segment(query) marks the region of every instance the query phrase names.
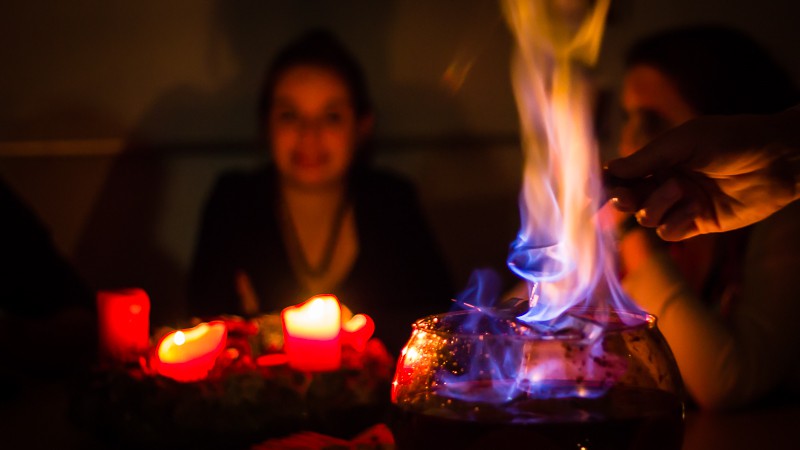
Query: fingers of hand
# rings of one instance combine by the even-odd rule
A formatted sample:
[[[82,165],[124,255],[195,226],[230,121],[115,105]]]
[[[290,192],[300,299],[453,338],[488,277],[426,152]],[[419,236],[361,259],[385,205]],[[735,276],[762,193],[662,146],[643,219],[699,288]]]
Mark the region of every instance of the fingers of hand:
[[[696,203],[682,205],[674,209],[657,228],[656,232],[663,240],[670,241],[678,241],[690,238],[700,234],[697,224],[697,210],[698,208]]]
[[[653,169],[639,163],[637,159],[632,159],[630,155],[629,157],[615,159],[608,162],[603,169],[604,177],[624,179],[633,178],[639,178],[653,173]]]
[[[645,200],[659,187],[659,183],[652,177],[623,180],[623,179],[603,177],[607,191],[607,196],[611,201],[615,208],[622,212],[633,213],[642,207]]]
[[[634,213],[638,208],[639,201],[633,191],[627,188],[621,187],[609,189],[608,194],[614,207],[621,212],[630,213]]]
[[[656,227],[661,224],[664,217],[680,200],[683,194],[683,190],[676,179],[670,178],[665,182],[654,190],[647,198],[642,206],[636,213],[637,220],[642,226],[651,227]]]

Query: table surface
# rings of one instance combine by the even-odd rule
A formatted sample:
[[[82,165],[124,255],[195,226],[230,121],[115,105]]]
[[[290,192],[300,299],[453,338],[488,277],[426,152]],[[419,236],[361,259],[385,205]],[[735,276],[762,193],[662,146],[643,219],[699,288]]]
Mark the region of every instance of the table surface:
[[[12,399],[6,399],[0,402],[0,432],[3,450],[30,449],[99,449],[104,447],[91,434],[72,425],[69,416],[69,394],[62,385],[45,383],[29,387]],[[683,450],[718,450],[791,449],[800,448],[800,404],[795,404],[738,412],[724,413],[689,411],[686,416],[686,425]]]

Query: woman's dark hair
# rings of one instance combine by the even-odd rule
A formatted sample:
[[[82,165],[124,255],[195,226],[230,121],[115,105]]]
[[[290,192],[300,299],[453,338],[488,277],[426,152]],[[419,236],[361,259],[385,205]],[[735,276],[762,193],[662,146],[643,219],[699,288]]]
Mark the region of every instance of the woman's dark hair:
[[[359,63],[334,34],[326,30],[316,29],[304,34],[284,47],[272,61],[266,72],[258,105],[258,117],[262,126],[267,118],[273,102],[274,91],[276,84],[285,71],[291,68],[302,65],[309,65],[325,68],[333,71],[342,79],[349,91],[357,117],[361,118],[368,114],[372,113],[372,105],[363,71]]]
[[[660,71],[672,80],[685,100],[701,114],[764,114],[777,112],[796,104],[798,100],[798,92],[791,78],[761,46],[743,32],[721,26],[694,26],[665,31],[646,38],[638,42],[629,50],[626,60],[627,69],[636,65],[648,65]]]

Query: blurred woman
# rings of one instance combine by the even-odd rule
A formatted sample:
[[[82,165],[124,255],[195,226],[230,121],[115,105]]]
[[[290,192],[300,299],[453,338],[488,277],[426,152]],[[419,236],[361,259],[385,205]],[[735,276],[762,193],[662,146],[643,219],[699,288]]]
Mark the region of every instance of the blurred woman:
[[[273,161],[254,173],[235,172],[223,175],[217,182],[206,205],[190,279],[190,313],[201,316],[229,313],[245,315],[277,311],[319,293],[335,293],[353,312],[370,314],[376,321],[376,332],[395,353],[409,336],[411,322],[422,315],[447,310],[451,293],[448,275],[434,239],[425,222],[413,185],[396,175],[369,167],[369,146],[374,124],[374,114],[361,67],[333,35],[324,31],[312,31],[281,50],[267,71],[259,106],[260,127]]]
[[[672,349],[689,393],[699,406],[713,409],[734,408],[761,400],[800,380],[800,335],[796,330],[796,319],[800,313],[800,285],[796,276],[800,260],[800,204],[795,203],[758,224],[730,232],[698,236],[678,243],[667,244],[659,240],[651,230],[638,227],[633,216],[620,221],[620,249],[623,286],[631,297],[645,309],[658,317],[660,328]],[[764,114],[781,111],[798,102],[797,92],[790,79],[758,45],[740,32],[718,27],[695,27],[664,32],[640,41],[629,51],[621,101],[627,116],[622,134],[620,150],[623,157],[629,155],[663,132],[701,115]],[[699,179],[686,179],[687,184],[703,182]]]

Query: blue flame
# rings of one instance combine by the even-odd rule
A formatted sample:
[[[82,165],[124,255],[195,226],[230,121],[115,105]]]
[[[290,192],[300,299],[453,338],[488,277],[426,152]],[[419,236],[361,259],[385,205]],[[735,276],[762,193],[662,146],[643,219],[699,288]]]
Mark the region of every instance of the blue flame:
[[[564,274],[574,269],[574,262],[564,258],[557,245],[550,245],[542,247],[529,244],[525,236],[520,235],[512,244],[507,262],[508,266],[513,273],[525,280],[536,283],[557,280],[563,278]]]
[[[475,269],[470,276],[467,287],[456,296],[457,304],[463,305],[465,304],[483,307],[489,307],[495,304],[500,298],[502,287],[502,281],[498,273],[490,268]]]
[[[524,173],[520,201],[521,228],[516,239],[511,245],[507,262],[509,269],[529,286],[524,311],[518,311],[503,298],[497,277],[483,271],[474,273],[469,286],[458,298],[458,305],[475,310],[460,327],[469,334],[468,360],[454,362],[453,371],[443,374],[441,381],[450,396],[476,401],[503,402],[519,396],[555,397],[600,395],[626,368],[624,361],[613,361],[602,354],[608,320],[614,317],[630,325],[641,320],[642,314],[615,314],[619,312],[642,313],[622,292],[617,278],[613,236],[603,227],[597,214],[601,189],[589,102],[590,90],[582,68],[595,62],[609,1],[552,3],[532,0],[507,0],[503,2],[505,16],[516,39],[517,47],[513,76],[525,155]],[[481,389],[463,388],[477,382]]]

